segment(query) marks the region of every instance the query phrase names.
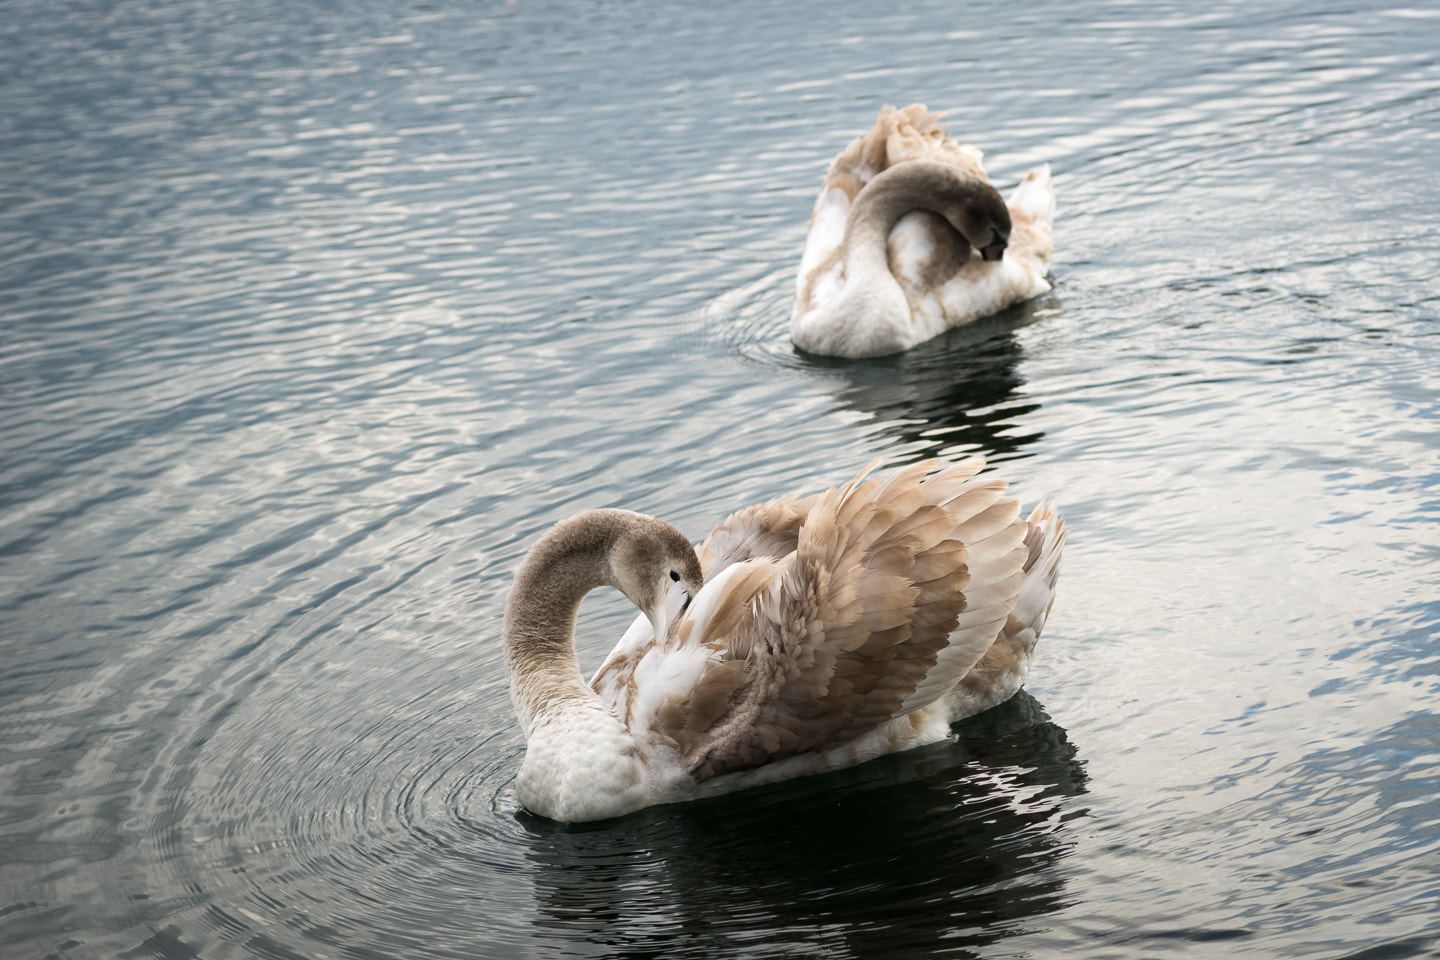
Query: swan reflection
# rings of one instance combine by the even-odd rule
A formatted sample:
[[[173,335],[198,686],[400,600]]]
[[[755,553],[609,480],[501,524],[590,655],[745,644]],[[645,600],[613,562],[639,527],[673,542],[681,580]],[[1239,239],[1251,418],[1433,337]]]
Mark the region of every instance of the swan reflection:
[[[930,956],[942,940],[949,950],[978,948],[1032,928],[1035,920],[1063,906],[1064,874],[1057,866],[1069,849],[1067,823],[1085,812],[1074,799],[1085,793],[1085,774],[1075,746],[1024,690],[1005,704],[955,726],[956,740],[883,758],[861,767],[706,801],[648,810],[619,820],[570,827],[520,814],[533,842],[527,853],[536,887],[538,939],[548,943],[556,937],[616,956],[821,955],[829,957]]]
[[[1025,353],[1014,332],[1058,312],[1059,299],[1052,295],[1010,307],[996,315],[944,334],[904,354],[856,362],[804,355],[805,370],[832,387],[837,409],[866,414],[873,420],[872,437],[901,450],[886,452],[889,463],[904,463],[939,456],[949,459],[982,451],[992,463],[1022,457],[1024,449],[1040,439],[1044,433],[1028,429],[1023,421],[1041,407],[1038,401],[1024,394],[1020,369]]]

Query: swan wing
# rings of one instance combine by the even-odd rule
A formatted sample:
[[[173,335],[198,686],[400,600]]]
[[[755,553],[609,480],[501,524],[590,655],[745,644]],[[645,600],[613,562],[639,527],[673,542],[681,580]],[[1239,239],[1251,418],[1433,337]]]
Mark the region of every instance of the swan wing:
[[[633,669],[632,719],[676,747],[689,774],[700,781],[848,742],[890,719],[934,702],[949,693],[996,641],[1017,603],[1025,577],[1028,525],[998,479],[973,480],[982,464],[972,460],[927,477],[932,464],[917,464],[882,480],[856,479],[817,497],[775,502],[734,515],[715,529],[702,551],[716,570],[707,569],[707,584],[678,624],[671,643],[648,671],[643,661]],[[743,557],[746,543],[757,552]]]

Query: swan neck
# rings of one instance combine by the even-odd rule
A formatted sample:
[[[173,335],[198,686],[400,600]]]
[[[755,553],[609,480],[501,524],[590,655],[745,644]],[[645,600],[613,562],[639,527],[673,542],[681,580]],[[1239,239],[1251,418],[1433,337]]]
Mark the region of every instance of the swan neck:
[[[930,211],[948,220],[963,236],[965,232],[956,217],[959,209],[994,191],[988,181],[965,172],[949,164],[924,159],[897,164],[874,177],[859,193],[848,215],[844,242],[847,261],[853,258],[884,268],[889,234],[904,214],[918,210]],[[967,237],[972,243],[979,238]]]
[[[566,700],[596,697],[581,675],[574,643],[574,632],[581,601],[593,588],[615,584],[609,552],[620,532],[619,517],[592,516],[592,523],[578,525],[573,522],[557,526],[534,546],[517,572],[507,605],[504,634],[506,664],[515,706],[528,735],[536,718],[543,712],[563,706]]]

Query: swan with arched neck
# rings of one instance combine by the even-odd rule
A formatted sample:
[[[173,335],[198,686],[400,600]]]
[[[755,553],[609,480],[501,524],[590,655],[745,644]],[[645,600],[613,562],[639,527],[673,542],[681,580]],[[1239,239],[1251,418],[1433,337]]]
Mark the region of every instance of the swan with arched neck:
[[[950,723],[994,706],[1019,690],[1054,596],[1066,526],[1053,507],[1041,506],[1024,518],[1000,479],[976,477],[983,464],[973,460],[931,473],[934,462],[910,466],[882,479],[865,479],[873,465],[845,485],[809,497],[785,497],[739,511],[717,525],[697,552],[677,529],[655,518],[622,510],[589,510],[559,523],[539,539],[517,571],[505,614],[504,644],[512,697],[528,745],[516,782],[520,803],[532,812],[561,821],[587,821],[622,815],[650,805],[702,797],[863,763],[878,756],[947,738]],[[577,613],[583,595],[602,585],[618,588],[642,611],[589,683],[582,679],[573,641]]]
[[[847,147],[832,164],[815,203],[798,274],[791,324],[792,343],[807,352],[853,359],[901,352],[950,329],[1051,290],[1049,281],[1055,201],[1048,165],[1030,171],[1006,203],[987,177],[980,150],[948,138],[939,122],[941,115],[917,103],[903,109],[884,107],[873,130]]]

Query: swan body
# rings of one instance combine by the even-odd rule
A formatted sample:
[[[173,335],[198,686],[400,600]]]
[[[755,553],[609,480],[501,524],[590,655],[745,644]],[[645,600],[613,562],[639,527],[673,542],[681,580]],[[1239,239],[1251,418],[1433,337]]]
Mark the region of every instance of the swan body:
[[[737,512],[714,528],[698,553],[676,529],[655,518],[620,510],[592,510],[563,521],[540,538],[518,570],[507,606],[504,639],[511,694],[528,745],[516,782],[519,801],[531,812],[566,822],[606,819],[656,804],[697,798],[836,769],[949,737],[951,723],[1003,702],[1019,689],[1053,598],[1066,527],[1053,507],[1041,506],[1023,519],[1003,480],[974,478],[984,464],[973,460],[933,473],[933,461],[867,481],[868,468],[846,485],[810,497],[785,497]],[[589,590],[606,585],[618,587],[642,612],[588,684],[580,673],[572,636],[580,601]]]
[[[937,114],[916,103],[901,110],[886,106],[869,134],[853,142],[832,164],[816,200],[800,266],[791,324],[792,343],[804,351],[832,356],[861,358],[901,352],[952,328],[1048,291],[1055,201],[1048,166],[1031,170],[1005,203],[985,174],[980,150],[947,138]]]

